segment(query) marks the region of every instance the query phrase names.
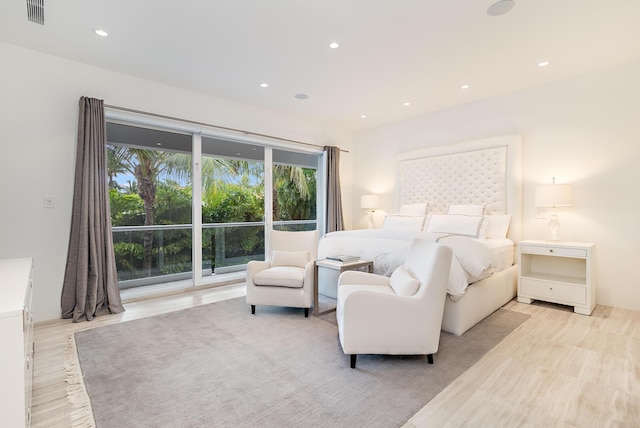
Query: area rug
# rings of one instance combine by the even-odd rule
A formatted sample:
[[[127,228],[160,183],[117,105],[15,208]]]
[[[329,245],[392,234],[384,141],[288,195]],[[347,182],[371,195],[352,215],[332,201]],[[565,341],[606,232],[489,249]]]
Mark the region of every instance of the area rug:
[[[359,355],[357,369],[349,369],[349,358],[344,355],[338,341],[335,315],[304,318],[303,311],[298,309],[258,306],[256,315],[251,315],[244,297],[75,333],[78,357],[97,427],[294,427],[389,427],[400,426],[529,316],[502,308],[460,337],[443,332],[438,353],[434,357],[434,365],[428,365],[424,356],[403,356]]]

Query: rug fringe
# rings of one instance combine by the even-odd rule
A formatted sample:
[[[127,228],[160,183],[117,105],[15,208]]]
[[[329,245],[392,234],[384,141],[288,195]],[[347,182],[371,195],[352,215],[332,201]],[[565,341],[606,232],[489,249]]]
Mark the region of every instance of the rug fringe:
[[[66,397],[72,408],[70,416],[72,428],[95,428],[95,421],[91,406],[90,400],[85,387],[81,368],[79,362],[74,334],[72,333],[67,336],[67,343],[64,350],[64,357],[65,381],[67,385]]]

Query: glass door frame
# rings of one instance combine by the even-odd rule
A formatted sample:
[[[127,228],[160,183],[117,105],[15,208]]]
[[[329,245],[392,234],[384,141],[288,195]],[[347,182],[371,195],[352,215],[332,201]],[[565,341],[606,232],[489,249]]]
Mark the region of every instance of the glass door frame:
[[[191,134],[192,138],[192,221],[192,282],[191,286],[196,287],[210,284],[216,281],[204,277],[202,267],[202,170],[202,137],[221,138],[234,142],[256,144],[264,147],[264,217],[265,251],[269,246],[269,231],[274,227],[273,214],[273,149],[318,155],[316,203],[316,227],[320,232],[321,237],[325,233],[326,197],[326,154],[320,146],[315,147],[308,145],[291,143],[253,134],[243,134],[229,130],[225,130],[214,127],[140,113],[105,107],[105,118],[107,122],[119,123],[134,126]]]

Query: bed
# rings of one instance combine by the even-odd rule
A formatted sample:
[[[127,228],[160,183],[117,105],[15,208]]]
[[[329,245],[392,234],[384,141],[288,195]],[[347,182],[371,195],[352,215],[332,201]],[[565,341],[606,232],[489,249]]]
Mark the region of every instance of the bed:
[[[516,296],[517,282],[517,267],[515,263],[515,247],[522,234],[522,139],[518,134],[428,148],[399,155],[397,160],[399,188],[397,194],[399,208],[395,214],[386,216],[382,229],[368,229],[327,233],[319,242],[318,259],[338,254],[354,254],[373,262],[375,274],[389,275],[402,263],[412,240],[418,238],[437,241],[452,248],[454,255],[448,287],[442,330],[459,336]],[[319,278],[319,290],[327,289],[328,278]]]

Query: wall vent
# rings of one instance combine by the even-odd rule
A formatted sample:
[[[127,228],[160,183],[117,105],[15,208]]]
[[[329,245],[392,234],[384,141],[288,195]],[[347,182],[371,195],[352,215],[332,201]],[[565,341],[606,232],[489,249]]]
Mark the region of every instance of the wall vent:
[[[44,0],[26,0],[28,20],[37,24],[44,25]]]

